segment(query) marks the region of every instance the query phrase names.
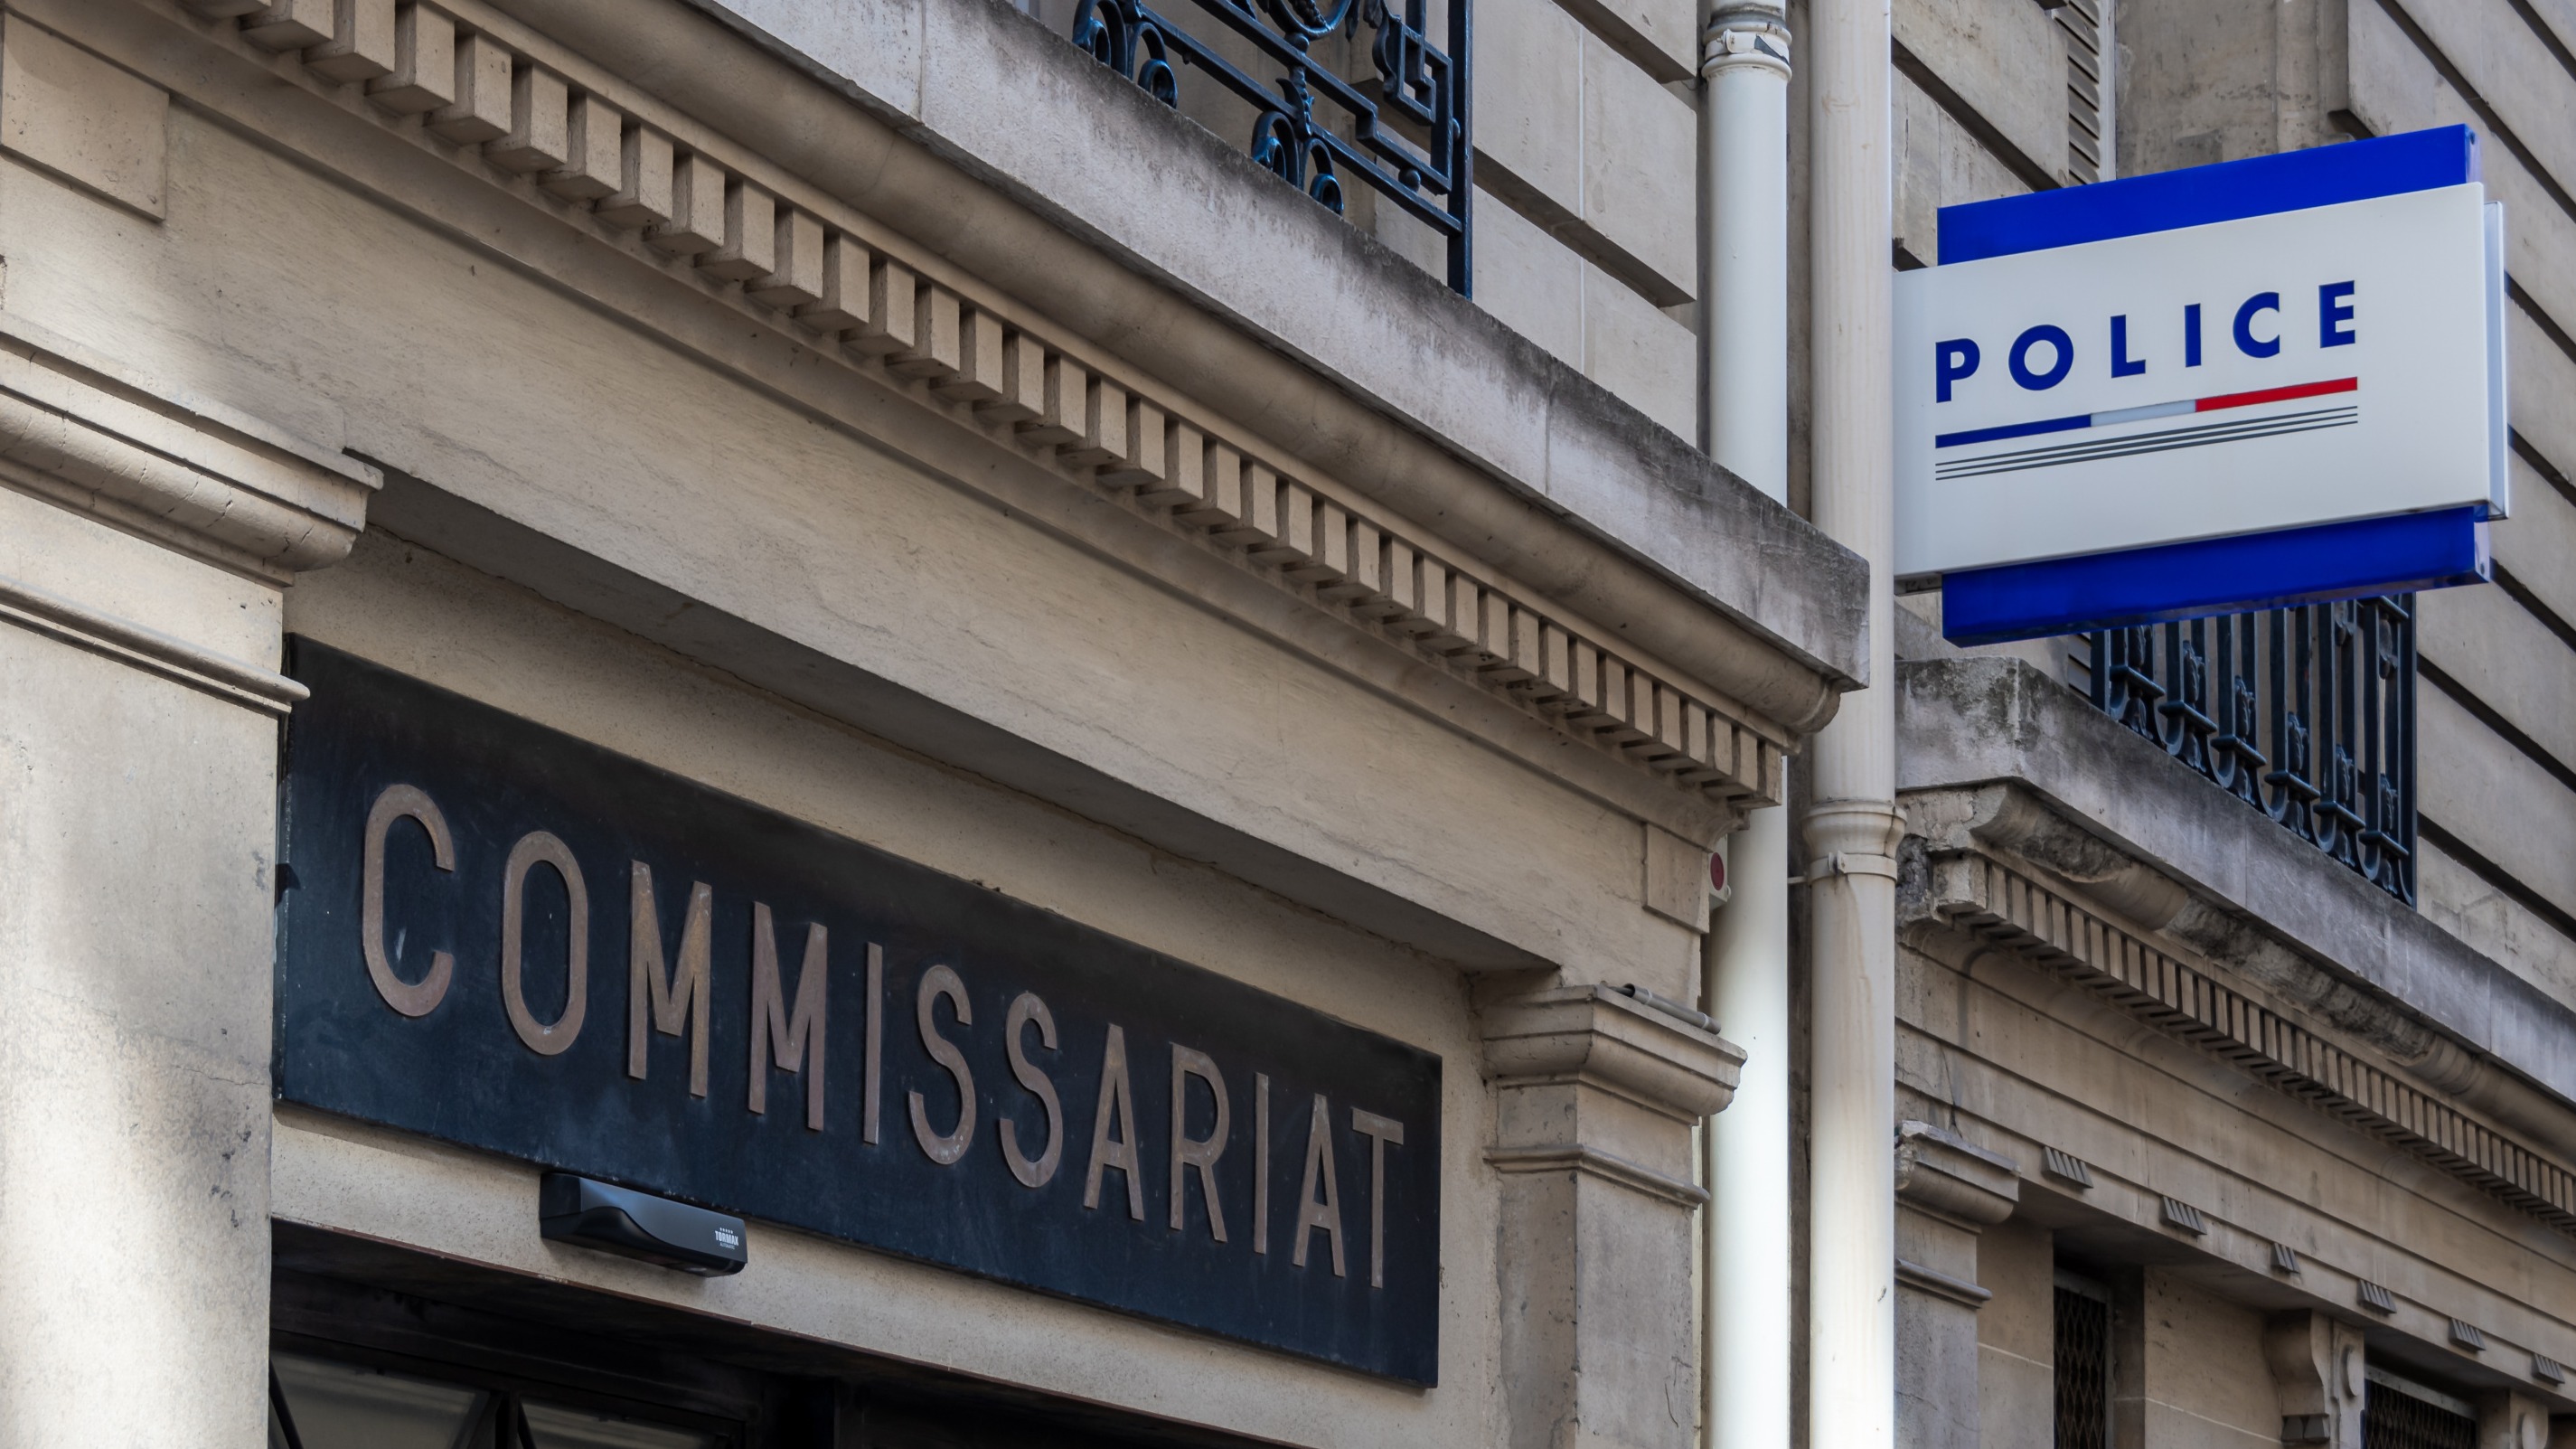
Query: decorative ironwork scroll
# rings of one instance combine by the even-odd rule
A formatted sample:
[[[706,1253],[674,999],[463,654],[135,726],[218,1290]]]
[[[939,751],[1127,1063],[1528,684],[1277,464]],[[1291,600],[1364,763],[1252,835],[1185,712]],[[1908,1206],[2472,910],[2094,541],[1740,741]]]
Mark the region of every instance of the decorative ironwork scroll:
[[[1346,182],[1357,180],[1432,229],[1447,246],[1447,285],[1464,296],[1470,291],[1470,207],[1472,176],[1468,67],[1471,40],[1469,0],[1447,0],[1445,49],[1430,43],[1426,0],[1180,0],[1224,24],[1281,71],[1266,84],[1193,35],[1170,14],[1143,0],[1080,0],[1071,34],[1073,42],[1168,106],[1180,106],[1179,65],[1203,72],[1257,113],[1248,147],[1252,158],[1338,215],[1346,209]],[[1371,29],[1374,75],[1353,79],[1337,74],[1314,58],[1312,44],[1339,31],[1354,38],[1363,24]],[[1348,125],[1327,126],[1319,106]]]
[[[2416,900],[2416,638],[2412,595],[2346,601],[2093,633],[2090,640],[2091,703],[2248,804],[2409,905]]]

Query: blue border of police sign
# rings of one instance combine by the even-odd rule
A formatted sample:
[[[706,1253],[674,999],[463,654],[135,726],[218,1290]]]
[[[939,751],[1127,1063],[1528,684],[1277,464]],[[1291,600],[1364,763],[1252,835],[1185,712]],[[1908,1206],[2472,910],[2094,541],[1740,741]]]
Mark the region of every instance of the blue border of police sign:
[[[1897,278],[1897,574],[1942,580],[1945,635],[1981,642],[2473,582],[2488,575],[2484,525],[2507,508],[2501,208],[2484,199],[2473,132],[2453,127],[1943,209],[1939,265]]]

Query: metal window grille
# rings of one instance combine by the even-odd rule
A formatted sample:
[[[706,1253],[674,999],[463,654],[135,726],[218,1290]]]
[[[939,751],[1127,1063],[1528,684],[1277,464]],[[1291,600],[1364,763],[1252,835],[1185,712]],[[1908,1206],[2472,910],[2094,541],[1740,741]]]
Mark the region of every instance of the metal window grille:
[[[2437,1402],[2436,1398],[2447,1399],[2374,1368],[2369,1373],[2363,1409],[2363,1449],[2478,1449],[2477,1421],[2464,1412],[2466,1404]]]
[[[1470,0],[1439,0],[1444,37],[1434,45],[1432,0],[1107,0],[1078,0],[1070,39],[1101,62],[1176,110],[1182,106],[1180,67],[1201,72],[1255,114],[1248,150],[1255,161],[1337,214],[1345,213],[1346,185],[1356,181],[1432,231],[1445,247],[1448,286],[1463,295],[1471,290],[1469,227],[1472,174],[1468,64],[1471,48]],[[1349,76],[1323,61],[1314,47],[1335,34],[1355,38],[1364,25],[1374,34],[1371,44],[1350,46]],[[1202,34],[1193,35],[1184,18],[1201,21]]]
[[[2416,638],[2413,596],[2405,594],[2099,632],[2086,636],[2090,702],[2236,797],[2409,905],[2416,901]]]
[[[2054,1412],[2056,1449],[2109,1449],[2110,1349],[2110,1305],[2103,1291],[2061,1272],[2054,1291]]]

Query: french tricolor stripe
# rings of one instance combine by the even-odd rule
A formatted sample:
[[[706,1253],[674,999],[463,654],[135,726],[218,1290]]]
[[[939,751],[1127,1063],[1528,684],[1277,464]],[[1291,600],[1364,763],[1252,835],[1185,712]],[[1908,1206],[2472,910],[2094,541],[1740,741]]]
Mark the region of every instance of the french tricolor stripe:
[[[2359,380],[2352,377],[2021,423],[1937,435],[1935,448],[1950,448],[2060,432],[2073,431],[2190,414],[2214,412],[2356,391]]]

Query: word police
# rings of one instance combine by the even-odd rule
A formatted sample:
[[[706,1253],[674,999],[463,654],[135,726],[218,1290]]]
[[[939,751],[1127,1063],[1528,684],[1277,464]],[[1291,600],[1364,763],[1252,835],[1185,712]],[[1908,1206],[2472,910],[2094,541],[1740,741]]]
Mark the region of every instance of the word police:
[[[2302,307],[2303,296],[2286,305],[2282,292],[2266,290],[2250,295],[2235,307],[2226,325],[2225,341],[2246,358],[2260,360],[2279,356],[2289,327],[2309,325],[2321,349],[2357,343],[2356,282],[2346,280],[2317,286],[2313,307]],[[2147,374],[2153,365],[2200,367],[2205,355],[2203,304],[2187,304],[2160,337],[2144,323],[2134,331],[2129,314],[2110,315],[2099,332],[2101,365],[2113,379]],[[2010,343],[2005,356],[2006,371],[2017,386],[2032,393],[2053,389],[2076,371],[2083,350],[2070,330],[2050,322],[2025,327]],[[1979,375],[1985,354],[1976,338],[1958,337],[1936,342],[1934,376],[1937,402],[1950,403],[1958,386]]]

